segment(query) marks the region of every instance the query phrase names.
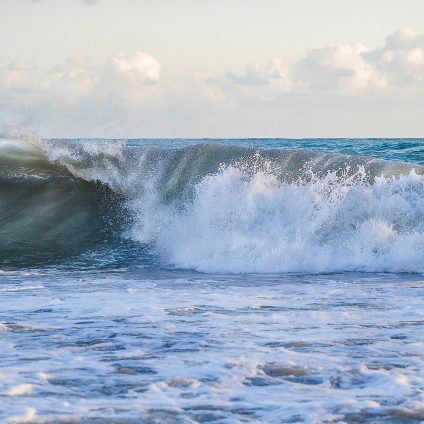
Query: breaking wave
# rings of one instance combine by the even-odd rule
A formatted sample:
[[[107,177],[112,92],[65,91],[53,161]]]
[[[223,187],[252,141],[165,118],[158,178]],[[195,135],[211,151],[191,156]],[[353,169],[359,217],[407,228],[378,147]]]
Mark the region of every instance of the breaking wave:
[[[364,157],[317,153],[301,150],[262,149],[218,144],[205,144],[182,147],[166,147],[110,141],[39,141],[28,142],[0,140],[0,259],[3,266],[21,266],[62,260],[115,245],[134,243],[164,265],[207,272],[296,272],[315,273],[345,271],[388,272],[424,272],[424,171],[422,167]]]

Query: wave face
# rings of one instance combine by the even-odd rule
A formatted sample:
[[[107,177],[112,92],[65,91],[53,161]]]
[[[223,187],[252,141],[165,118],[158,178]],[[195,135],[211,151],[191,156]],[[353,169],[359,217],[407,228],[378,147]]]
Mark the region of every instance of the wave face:
[[[55,263],[93,248],[102,243],[111,242],[114,237],[110,218],[117,212],[117,196],[106,186],[98,182],[89,182],[75,177],[58,164],[50,163],[41,148],[27,143],[5,140],[0,141],[0,263],[4,266],[36,266],[40,264]]]
[[[162,265],[208,272],[229,273],[295,272],[310,273],[345,271],[389,272],[424,272],[424,170],[418,166],[363,157],[301,150],[263,149],[228,145],[224,143],[188,145],[184,148],[101,141],[55,141],[38,142],[36,146],[27,143],[3,141],[0,153],[1,179],[0,185],[1,201],[0,232],[3,264],[26,263],[74,256],[118,243],[134,243],[151,256],[139,257],[139,262],[159,260]]]

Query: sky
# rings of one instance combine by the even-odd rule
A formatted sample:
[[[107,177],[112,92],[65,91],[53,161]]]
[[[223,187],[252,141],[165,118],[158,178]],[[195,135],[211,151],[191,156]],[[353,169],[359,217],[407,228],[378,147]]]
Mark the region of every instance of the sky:
[[[149,0],[0,0],[0,129],[15,126],[29,127],[43,137],[116,137],[121,138],[230,137],[424,137],[424,1],[417,0]]]

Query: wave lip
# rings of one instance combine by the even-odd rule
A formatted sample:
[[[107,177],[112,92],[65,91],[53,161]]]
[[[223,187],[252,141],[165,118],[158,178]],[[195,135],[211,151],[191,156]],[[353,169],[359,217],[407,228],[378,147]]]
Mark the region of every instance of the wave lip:
[[[114,238],[110,221],[116,213],[116,195],[106,186],[98,182],[89,182],[75,177],[58,163],[50,162],[40,146],[34,144],[7,140],[1,140],[0,145],[0,263],[2,267],[30,267],[60,262],[94,248]]]

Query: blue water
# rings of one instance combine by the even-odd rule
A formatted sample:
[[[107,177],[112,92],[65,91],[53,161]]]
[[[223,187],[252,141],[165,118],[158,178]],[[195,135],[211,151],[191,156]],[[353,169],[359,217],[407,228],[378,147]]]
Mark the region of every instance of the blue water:
[[[423,165],[424,163],[424,139],[418,138],[404,138],[398,139],[394,138],[384,139],[380,138],[358,139],[342,138],[290,139],[274,138],[270,139],[264,138],[238,139],[214,139],[206,138],[204,139],[129,139],[125,141],[128,146],[136,147],[141,145],[152,146],[156,146],[166,148],[177,148],[200,144],[218,143],[230,146],[236,146],[249,147],[261,149],[304,149],[323,153],[332,152],[349,155],[356,155],[367,156],[389,160],[394,160]],[[97,142],[103,143],[112,141],[98,139]]]
[[[56,140],[0,140],[0,422],[163,423],[307,422],[312,423],[421,423],[424,419],[424,189],[422,139],[395,139],[103,140]]]

